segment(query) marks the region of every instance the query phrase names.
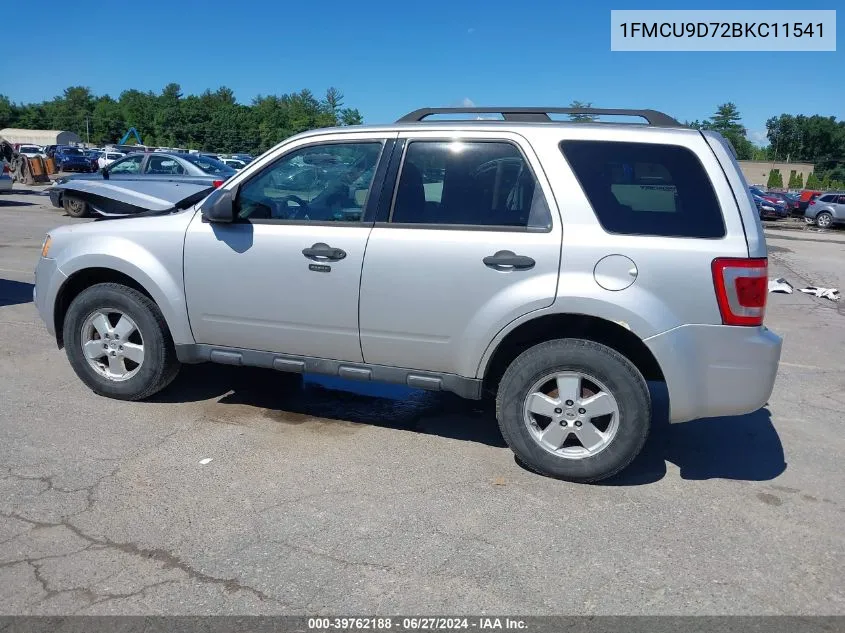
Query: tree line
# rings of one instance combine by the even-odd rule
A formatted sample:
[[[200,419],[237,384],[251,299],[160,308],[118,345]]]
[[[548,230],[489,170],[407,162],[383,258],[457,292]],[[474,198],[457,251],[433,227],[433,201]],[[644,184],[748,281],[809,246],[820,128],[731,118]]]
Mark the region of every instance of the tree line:
[[[748,160],[814,163],[814,171],[808,178],[807,183],[803,183],[801,175],[792,170],[786,182],[783,175],[776,169],[771,170],[767,186],[772,187],[823,189],[845,189],[845,120],[837,121],[836,117],[813,116],[782,114],[766,121],[768,145],[763,147],[756,146],[749,140],[747,131],[741,122],[741,116],[735,104],[728,102],[717,107],[715,114],[710,119],[691,121],[684,123],[691,127],[718,131],[733,144],[739,159]]]
[[[249,106],[237,103],[233,91],[226,87],[196,95],[183,95],[179,84],[169,83],[160,93],[126,90],[115,99],[107,95],[95,96],[88,87],[78,86],[67,88],[62,95],[41,103],[15,104],[6,96],[0,94],[0,128],[50,129],[71,131],[95,145],[115,143],[132,127],[137,129],[145,145],[187,148],[218,152],[238,152],[261,153],[289,136],[314,128],[360,124],[363,119],[357,109],[345,107],[342,94],[335,88],[329,88],[321,99],[308,90],[280,95],[256,96]]]
[[[96,96],[85,86],[68,87],[60,96],[40,103],[17,104],[0,94],[0,128],[54,129],[71,131],[97,145],[117,142],[131,126],[137,129],[146,145],[200,149],[205,151],[261,153],[291,135],[313,128],[363,123],[358,109],[344,106],[342,94],[335,88],[329,88],[321,99],[308,90],[280,95],[257,96],[247,105],[237,103],[232,90],[226,87],[196,95],[183,95],[179,84],[169,83],[160,93],[126,90],[115,99],[108,95]],[[795,174],[789,174],[786,185],[792,188],[845,188],[845,122],[832,117],[781,114],[766,121],[768,145],[761,148],[751,142],[736,104],[729,102],[718,106],[711,118],[685,122],[689,127],[718,131],[731,142],[740,160],[762,160],[815,163],[815,170],[806,183],[799,183]],[[591,114],[572,115],[571,120],[587,122],[596,119]],[[777,186],[778,178],[782,184],[785,176],[772,173],[769,186]],[[573,101],[571,107],[592,107],[592,103]]]

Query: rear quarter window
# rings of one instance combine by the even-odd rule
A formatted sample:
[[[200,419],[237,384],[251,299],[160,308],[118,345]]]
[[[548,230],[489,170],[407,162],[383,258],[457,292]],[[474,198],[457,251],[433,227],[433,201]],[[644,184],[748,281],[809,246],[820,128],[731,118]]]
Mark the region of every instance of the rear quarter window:
[[[605,141],[567,140],[560,143],[560,148],[586,195],[601,225],[607,232],[620,234],[696,238],[720,238],[725,236],[725,226],[718,199],[705,169],[692,151],[682,146]]]

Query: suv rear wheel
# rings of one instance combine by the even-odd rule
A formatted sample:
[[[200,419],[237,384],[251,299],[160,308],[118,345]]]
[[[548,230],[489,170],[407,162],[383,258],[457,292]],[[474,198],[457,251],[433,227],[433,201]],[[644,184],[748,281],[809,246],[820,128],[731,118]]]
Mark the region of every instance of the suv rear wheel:
[[[539,473],[576,482],[594,482],[610,477],[625,468],[640,452],[648,435],[651,419],[651,403],[645,379],[629,360],[611,348],[592,341],[577,339],[559,339],[542,343],[528,349],[515,359],[507,369],[499,385],[496,410],[501,431],[507,443],[522,462]]]
[[[175,354],[174,346],[164,319],[157,305],[148,297],[132,288],[114,283],[105,283],[92,286],[79,294],[72,302],[64,319],[63,334],[67,356],[77,375],[97,394],[124,400],[139,400],[147,397],[166,387],[176,376],[180,366]]]
[[[820,213],[816,216],[815,221],[816,225],[821,228],[828,228],[832,225],[833,215],[825,211]]]

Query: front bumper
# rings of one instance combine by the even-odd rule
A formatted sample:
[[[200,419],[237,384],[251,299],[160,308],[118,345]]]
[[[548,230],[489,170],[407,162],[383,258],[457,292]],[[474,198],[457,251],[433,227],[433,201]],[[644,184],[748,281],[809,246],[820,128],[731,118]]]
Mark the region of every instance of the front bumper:
[[[62,198],[63,192],[59,189],[53,188],[49,190],[49,195],[51,202],[53,206],[59,208],[63,208],[62,202]]]
[[[38,312],[48,331],[51,335],[56,336],[54,317],[55,304],[58,292],[67,277],[58,267],[55,259],[41,257],[35,269],[35,283],[33,291],[33,300]]]
[[[666,380],[670,404],[670,421],[674,423],[709,417],[742,415],[753,412],[764,406],[771,395],[777,373],[783,339],[764,326],[759,328],[701,324],[682,326],[644,340],[660,365]]]

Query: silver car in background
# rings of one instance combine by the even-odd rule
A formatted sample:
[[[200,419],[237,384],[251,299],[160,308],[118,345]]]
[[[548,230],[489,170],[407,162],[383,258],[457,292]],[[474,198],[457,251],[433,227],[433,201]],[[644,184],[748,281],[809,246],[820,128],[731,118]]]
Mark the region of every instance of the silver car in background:
[[[845,223],[845,192],[828,192],[810,201],[804,215],[805,219],[808,224],[814,224],[821,228],[830,228],[835,225]]]
[[[131,153],[103,167],[98,173],[67,176],[56,181],[60,185],[81,181],[106,181],[113,182],[143,180],[156,180],[218,187],[235,174],[236,170],[215,159],[198,154],[158,152]],[[71,217],[85,217],[95,211],[84,198],[67,189],[54,187],[49,191],[52,204],[58,208],[63,208]]]

